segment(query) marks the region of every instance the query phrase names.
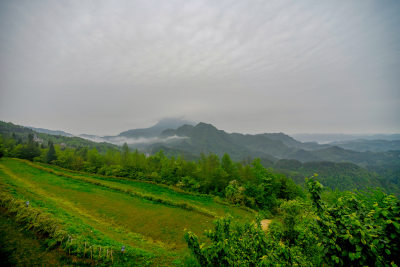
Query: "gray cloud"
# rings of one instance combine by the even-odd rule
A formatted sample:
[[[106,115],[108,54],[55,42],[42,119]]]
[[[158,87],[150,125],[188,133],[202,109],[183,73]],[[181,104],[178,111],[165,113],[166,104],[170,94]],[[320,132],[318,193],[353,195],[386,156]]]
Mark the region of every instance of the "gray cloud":
[[[394,1],[181,1],[0,1],[0,119],[38,127],[67,130],[73,133],[115,134],[125,129],[147,127],[162,117],[185,116],[192,120],[209,122],[229,131],[250,132],[400,132],[400,79],[398,73],[400,66],[400,2]]]

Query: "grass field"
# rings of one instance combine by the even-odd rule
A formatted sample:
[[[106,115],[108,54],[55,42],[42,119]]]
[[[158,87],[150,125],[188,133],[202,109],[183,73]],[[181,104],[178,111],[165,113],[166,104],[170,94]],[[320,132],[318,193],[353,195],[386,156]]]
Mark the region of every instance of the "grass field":
[[[107,249],[107,258],[112,248],[116,255],[123,244],[127,247],[123,258],[133,265],[182,265],[189,254],[183,236],[185,228],[199,235],[205,230],[212,228],[212,222],[216,217],[230,214],[234,217],[241,220],[254,218],[254,214],[250,211],[216,202],[212,197],[184,193],[174,189],[149,183],[73,172],[47,165],[7,158],[2,158],[0,162],[0,176],[1,190],[16,199],[29,200],[31,208],[37,208],[60,220],[63,228],[72,235],[79,237],[85,244],[85,257],[90,245],[93,253],[93,247],[102,246]]]

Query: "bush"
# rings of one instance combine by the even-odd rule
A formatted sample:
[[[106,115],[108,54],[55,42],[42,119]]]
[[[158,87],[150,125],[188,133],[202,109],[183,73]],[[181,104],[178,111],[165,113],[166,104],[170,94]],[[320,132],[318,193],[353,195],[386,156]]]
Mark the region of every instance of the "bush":
[[[322,243],[325,248],[325,261],[329,264],[335,265],[336,264],[348,266],[353,265],[373,265],[382,266],[396,264],[400,264],[400,227],[400,204],[398,199],[392,195],[387,195],[379,191],[375,191],[364,193],[354,192],[342,194],[333,204],[329,205],[321,201],[320,194],[322,186],[312,177],[307,183],[312,200],[318,215],[318,222],[322,237]]]

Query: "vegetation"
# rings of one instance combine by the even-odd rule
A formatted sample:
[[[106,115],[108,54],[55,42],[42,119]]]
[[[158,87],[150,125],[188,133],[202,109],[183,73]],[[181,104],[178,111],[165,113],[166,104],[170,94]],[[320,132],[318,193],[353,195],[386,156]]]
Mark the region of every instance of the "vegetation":
[[[326,189],[330,187],[341,190],[351,187],[364,189],[383,185],[378,177],[351,163],[316,162],[304,163],[294,160],[280,160],[273,164],[279,172],[264,167],[265,160],[257,159],[234,162],[229,155],[201,154],[197,160],[186,160],[181,156],[166,156],[162,150],[150,155],[131,150],[126,143],[120,148],[111,146],[77,145],[66,136],[67,144],[50,138],[45,142],[33,132],[6,124],[0,136],[0,206],[2,226],[10,227],[12,220],[29,233],[17,237],[24,241],[30,233],[38,237],[41,249],[59,252],[49,255],[50,261],[41,264],[68,264],[137,265],[266,266],[278,265],[287,266],[355,265],[398,266],[400,251],[400,201],[393,195],[388,195],[380,190],[347,192]],[[321,180],[325,187],[313,176],[304,183],[305,190],[281,172],[294,178],[299,184],[304,175],[312,175],[314,169],[321,170]],[[18,262],[7,245],[3,251],[10,262]],[[289,143],[294,142],[277,134],[268,136]],[[396,172],[392,172],[393,181],[397,181]],[[193,127],[187,125],[186,130],[193,131]],[[219,132],[216,136],[223,137],[225,133]],[[7,233],[6,240],[14,240]],[[273,219],[266,225],[265,218]],[[208,125],[201,125],[206,131]]]
[[[304,185],[304,177],[309,177],[317,172],[320,181],[327,187],[332,189],[345,190],[357,189],[362,190],[379,187],[383,188],[388,192],[394,193],[398,195],[400,192],[396,185],[385,184],[385,180],[381,179],[376,173],[367,171],[366,169],[362,168],[355,164],[351,163],[337,163],[324,161],[316,162],[310,162],[302,163],[296,160],[281,159],[273,165],[275,170],[283,173],[290,177],[298,184]]]
[[[302,143],[282,133],[250,135],[236,134],[229,134],[216,128],[210,124],[200,123],[196,126],[184,125],[175,130],[164,130],[170,127],[176,127],[180,122],[173,122],[172,124],[162,123],[150,128],[134,130],[123,133],[118,137],[140,137],[144,138],[157,136],[161,139],[168,137],[178,136],[183,137],[173,142],[167,142],[148,145],[142,144],[136,147],[152,155],[163,149],[165,158],[183,158],[188,161],[200,161],[202,152],[214,154],[221,158],[227,153],[234,160],[244,162],[244,165],[251,163],[254,157],[258,157],[264,167],[270,167],[290,177],[299,185],[304,185],[304,178],[317,172],[322,183],[329,188],[342,190],[365,189],[369,187],[380,187],[386,192],[400,196],[399,176],[400,156],[399,151],[373,152],[357,152],[327,145],[319,145],[315,143]],[[17,156],[17,146],[26,144],[29,134],[33,134],[35,140],[40,148],[50,148],[49,141],[61,149],[73,148],[81,151],[80,155],[82,159],[76,159],[73,168],[83,170],[82,165],[85,160],[87,151],[96,149],[98,153],[103,155],[110,151],[117,152],[122,148],[106,143],[96,143],[81,138],[37,133],[29,129],[9,123],[0,122],[0,144],[4,144],[5,151],[3,153],[9,156]],[[45,154],[39,161],[46,162]],[[121,165],[117,159],[113,165]],[[97,170],[85,170],[91,172],[97,172]],[[70,156],[67,160],[73,161]]]
[[[180,205],[185,203],[190,207],[195,207],[222,216],[229,214],[240,220],[247,220],[253,218],[253,213],[239,207],[235,207],[216,202],[209,196],[194,195],[181,192],[149,183],[79,174],[60,169],[55,172],[50,172],[51,168],[42,168],[34,163],[6,158],[0,162],[0,180],[2,184],[2,204],[9,214],[13,215],[21,225],[43,235],[49,247],[62,249],[68,254],[87,259],[89,248],[93,248],[93,260],[107,262],[111,260],[106,250],[113,251],[113,263],[129,261],[142,265],[152,264],[171,265],[173,261],[184,262],[188,255],[183,237],[183,229],[193,229],[197,234],[210,227],[213,219],[206,214],[192,210]],[[71,246],[65,243],[60,234],[71,236],[72,240]],[[127,247],[122,258],[120,251],[122,246]],[[142,196],[146,191],[146,195],[154,198],[150,200]],[[175,202],[179,205],[169,205]],[[26,201],[30,202],[26,208]],[[85,243],[87,251],[85,255]]]
[[[258,158],[248,163],[233,162],[227,153],[220,159],[216,154],[202,155],[198,161],[187,161],[181,157],[169,158],[161,151],[153,155],[149,156],[136,150],[132,153],[126,143],[121,150],[110,149],[100,154],[96,148],[90,149],[83,147],[78,148],[55,145],[49,140],[47,147],[43,144],[39,146],[33,139],[33,135],[29,135],[27,142],[18,143],[13,137],[5,136],[1,139],[7,157],[15,157],[43,163],[50,163],[67,169],[103,175],[127,178],[154,182],[176,187],[186,191],[212,195],[221,197],[234,204],[241,204],[254,209],[267,209],[273,212],[278,199],[293,199],[301,194],[300,188],[284,175],[280,175],[264,168]]]
[[[74,148],[85,147],[89,149],[95,148],[101,153],[105,152],[109,149],[119,150],[117,146],[107,143],[98,143],[94,142],[78,137],[70,137],[59,135],[54,135],[43,133],[39,133],[32,130],[32,129],[6,122],[0,121],[0,144],[3,144],[5,149],[4,153],[7,154],[10,148],[15,149],[19,145],[26,144],[31,134],[33,136],[35,143],[37,143],[38,147],[46,147],[46,143],[47,145],[50,140],[53,144],[57,144],[63,147],[70,147]]]
[[[78,258],[70,256],[58,249],[52,250],[47,250],[47,246],[43,240],[28,230],[20,228],[13,217],[5,214],[5,210],[1,208],[0,219],[0,262],[6,266],[60,266],[64,264],[85,264]]]
[[[279,218],[271,225],[266,233],[261,229],[260,222],[252,223],[241,223],[235,222],[230,218],[224,218],[216,221],[214,230],[206,231],[205,236],[211,240],[208,244],[201,243],[196,235],[190,231],[184,235],[189,247],[201,266],[252,266],[256,265],[267,266],[276,265],[291,266],[295,265],[306,266],[314,265],[365,266],[369,265],[378,266],[398,266],[400,262],[398,255],[400,255],[400,202],[396,197],[377,191],[362,193],[342,193],[330,203],[326,203],[321,199],[322,185],[314,177],[306,182],[310,194],[308,200],[291,200],[283,202],[280,206]]]

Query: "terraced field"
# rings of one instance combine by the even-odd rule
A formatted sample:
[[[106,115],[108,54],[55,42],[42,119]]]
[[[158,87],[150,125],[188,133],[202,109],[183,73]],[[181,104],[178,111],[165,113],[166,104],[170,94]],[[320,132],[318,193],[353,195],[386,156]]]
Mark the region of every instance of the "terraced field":
[[[238,219],[250,219],[254,217],[253,212],[218,202],[208,196],[190,194],[171,188],[149,183],[117,178],[91,175],[73,172],[47,165],[3,157],[0,161],[0,176],[1,192],[11,196],[16,200],[30,201],[29,208],[36,208],[61,222],[61,227],[70,235],[79,240],[84,248],[75,248],[75,254],[88,258],[97,259],[93,255],[99,253],[99,259],[106,258],[110,264],[137,265],[182,265],[189,255],[183,236],[185,228],[200,235],[203,231],[212,227],[212,221],[217,217],[229,214]],[[120,251],[122,246],[126,247],[124,254]]]

